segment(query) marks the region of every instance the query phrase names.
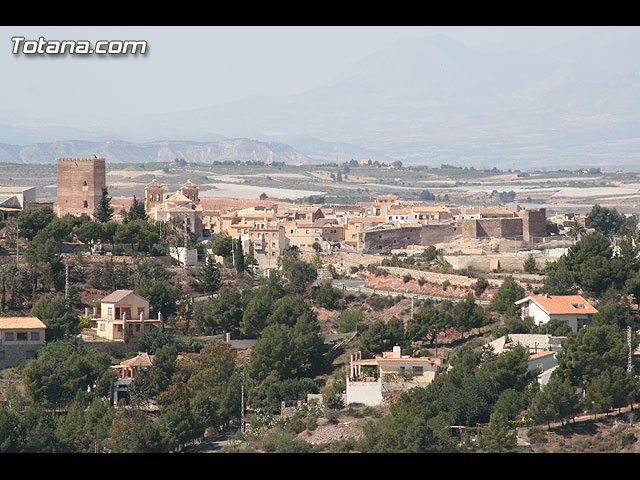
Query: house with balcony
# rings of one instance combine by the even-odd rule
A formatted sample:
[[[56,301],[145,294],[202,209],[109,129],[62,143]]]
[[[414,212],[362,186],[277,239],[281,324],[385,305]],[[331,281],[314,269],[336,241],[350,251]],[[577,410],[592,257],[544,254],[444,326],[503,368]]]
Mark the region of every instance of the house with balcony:
[[[432,382],[436,376],[445,370],[444,359],[427,357],[413,357],[401,354],[401,347],[395,345],[391,352],[384,352],[372,359],[363,359],[360,351],[351,355],[346,391],[346,404],[355,403],[360,403],[371,406],[382,405],[388,398],[417,386],[425,386]]]
[[[145,333],[149,333],[154,328],[160,328],[162,320],[160,313],[157,318],[149,318],[149,304],[148,300],[136,294],[131,290],[117,290],[101,299],[100,305],[100,315],[90,319],[91,325],[99,337],[114,341],[123,341],[127,338],[135,340],[141,338]]]
[[[39,348],[45,344],[45,334],[46,326],[38,317],[0,317],[0,369],[19,365],[24,363],[35,356]]]

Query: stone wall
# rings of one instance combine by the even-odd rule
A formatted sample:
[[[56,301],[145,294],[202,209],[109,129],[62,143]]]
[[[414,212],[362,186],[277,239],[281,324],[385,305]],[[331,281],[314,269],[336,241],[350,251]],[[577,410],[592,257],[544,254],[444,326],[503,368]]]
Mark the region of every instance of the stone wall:
[[[0,345],[0,369],[21,365],[25,363],[30,359],[34,357],[37,351],[42,345]]]
[[[382,382],[379,378],[377,381],[353,381],[347,378],[346,389],[346,404],[358,403],[370,406],[377,406],[383,404],[382,391]]]
[[[452,224],[428,224],[422,226],[421,239],[420,245],[427,246],[442,243],[448,238],[455,236],[459,233],[458,225]]]
[[[390,252],[393,250],[406,248],[411,245],[418,245],[427,246],[444,242],[446,238],[457,235],[457,226],[453,224],[429,224],[418,226],[400,226],[395,228],[383,229],[361,232],[359,242],[363,254],[372,253]]]
[[[401,227],[362,232],[359,239],[359,243],[362,253],[372,253],[389,252],[394,249],[405,248],[410,245],[419,245],[422,240],[422,226],[413,226],[411,227]]]
[[[466,219],[462,220],[462,227],[461,229],[464,239],[488,238],[516,238],[521,239],[523,235],[523,218],[516,217],[510,218],[494,218]]]
[[[445,255],[444,257],[452,266],[453,270],[462,270],[471,267],[479,271],[486,272],[498,269],[505,272],[522,272],[524,263],[528,257],[518,256],[476,255],[456,256],[458,255]],[[538,270],[542,270],[547,262],[552,262],[558,259],[554,257],[534,257]]]

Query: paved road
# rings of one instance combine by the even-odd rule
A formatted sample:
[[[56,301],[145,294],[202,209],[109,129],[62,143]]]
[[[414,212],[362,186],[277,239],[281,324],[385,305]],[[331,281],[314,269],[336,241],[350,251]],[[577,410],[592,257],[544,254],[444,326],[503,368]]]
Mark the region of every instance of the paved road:
[[[351,291],[368,293],[385,295],[402,296],[407,298],[426,299],[437,300],[435,301],[450,300],[454,302],[462,300],[464,298],[433,295],[420,294],[408,292],[400,292],[388,290],[376,289],[365,287],[366,282],[361,280],[336,280],[332,280],[332,285],[336,288]],[[489,300],[483,300],[475,299],[476,303],[481,304],[489,304]]]

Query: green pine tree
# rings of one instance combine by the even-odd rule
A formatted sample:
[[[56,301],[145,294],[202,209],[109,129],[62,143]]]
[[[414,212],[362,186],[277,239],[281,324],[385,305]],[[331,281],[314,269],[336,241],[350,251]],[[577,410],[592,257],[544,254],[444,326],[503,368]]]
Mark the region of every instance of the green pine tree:
[[[94,212],[94,216],[96,220],[102,223],[106,223],[113,217],[114,211],[110,204],[111,199],[108,195],[107,187],[103,187],[101,197],[97,207]]]

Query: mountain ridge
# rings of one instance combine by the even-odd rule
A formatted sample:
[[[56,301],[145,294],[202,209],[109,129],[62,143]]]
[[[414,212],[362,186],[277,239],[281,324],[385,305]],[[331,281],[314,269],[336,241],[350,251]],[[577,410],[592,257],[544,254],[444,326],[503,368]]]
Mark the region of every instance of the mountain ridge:
[[[633,128],[640,123],[640,79],[637,62],[629,62],[629,53],[640,38],[640,29],[603,28],[601,32],[545,50],[525,51],[505,45],[500,51],[481,52],[443,35],[400,39],[355,62],[325,85],[287,96],[250,95],[234,101],[173,113],[146,115],[87,124],[43,126],[42,136],[48,138],[79,132],[84,139],[116,138],[145,143],[157,138],[171,138],[177,141],[238,138],[252,138],[259,142],[275,139],[291,140],[300,155],[326,161],[336,158],[375,158],[433,165],[447,163],[462,166],[527,168],[561,165],[623,166],[636,164],[640,153],[640,132]],[[8,126],[4,136],[0,127],[0,141],[15,138],[33,139],[37,131],[23,126]],[[195,159],[210,158],[194,150]],[[251,159],[252,151],[239,148]],[[307,161],[294,155],[290,161]],[[322,139],[318,143],[304,138]],[[12,146],[2,150],[12,152]]]
[[[266,142],[242,138],[218,140],[212,142],[182,141],[173,141],[167,140],[138,143],[119,141],[96,142],[81,140],[72,140],[36,143],[24,146],[7,144],[0,144],[0,161],[10,163],[36,164],[41,163],[55,163],[59,157],[88,157],[93,154],[107,159],[109,163],[132,163],[169,162],[177,158],[183,158],[191,162],[210,163],[217,161],[261,161],[267,164],[275,162],[284,162],[291,165],[302,165],[318,163],[313,159],[299,152],[290,146],[279,142]]]

